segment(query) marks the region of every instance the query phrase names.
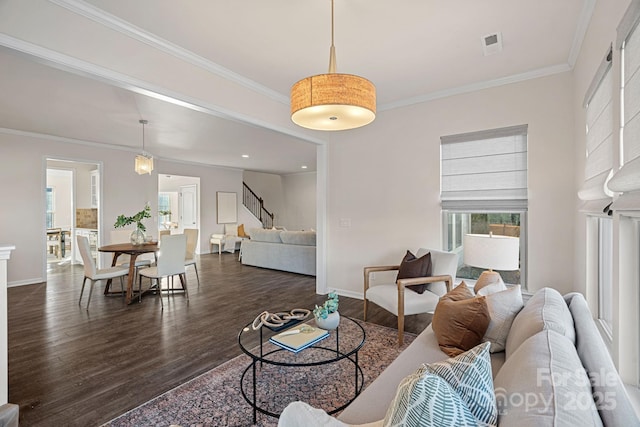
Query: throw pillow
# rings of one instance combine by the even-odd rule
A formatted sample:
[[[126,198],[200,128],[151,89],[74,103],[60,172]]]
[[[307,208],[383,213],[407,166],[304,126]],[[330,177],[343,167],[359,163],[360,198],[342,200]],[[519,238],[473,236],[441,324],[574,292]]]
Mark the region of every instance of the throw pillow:
[[[383,423],[384,427],[417,426],[476,426],[477,422],[470,410],[462,399],[444,379],[437,375],[430,373],[424,365],[414,373],[404,378],[399,385],[395,396],[388,410]]]
[[[244,228],[244,224],[240,224],[237,229],[237,236],[240,237],[248,237],[245,232]]]
[[[493,293],[486,296],[486,301],[490,317],[490,322],[484,336],[484,341],[491,341],[491,353],[504,351],[507,337],[514,319],[523,307],[523,300],[521,292],[520,285],[517,285],[501,292]]]
[[[428,371],[437,375],[447,381],[467,405],[480,425],[496,425],[498,416],[494,390],[490,354],[489,350],[491,346],[489,343],[483,343],[466,352],[447,360],[426,365]]]
[[[426,277],[431,276],[432,265],[431,260],[431,254],[428,253],[417,259],[408,249],[400,265],[397,276],[396,281],[400,279],[411,278]],[[422,284],[418,285],[410,285],[406,287],[419,294],[423,293],[427,287],[427,284]]]
[[[485,297],[475,297],[470,289],[463,282],[441,298],[436,307],[433,317],[432,326],[439,345],[443,352],[452,357],[471,349],[481,343],[490,321],[489,312]]]
[[[477,283],[474,288],[475,294],[479,296],[484,296],[503,291],[507,289],[507,288],[503,281],[501,280],[496,282],[491,283],[487,283],[479,287]]]

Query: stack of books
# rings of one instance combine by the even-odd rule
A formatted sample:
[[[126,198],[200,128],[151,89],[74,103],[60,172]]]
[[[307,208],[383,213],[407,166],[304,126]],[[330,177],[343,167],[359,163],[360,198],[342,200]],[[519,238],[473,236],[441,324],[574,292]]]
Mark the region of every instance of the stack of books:
[[[303,325],[289,329],[270,338],[270,342],[292,352],[296,353],[328,337],[329,335],[328,331],[323,329],[310,327],[309,325]]]

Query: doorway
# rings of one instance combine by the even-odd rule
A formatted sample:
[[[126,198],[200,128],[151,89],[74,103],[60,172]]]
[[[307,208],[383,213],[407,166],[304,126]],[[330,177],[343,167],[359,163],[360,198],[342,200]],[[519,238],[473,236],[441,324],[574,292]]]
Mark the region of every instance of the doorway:
[[[159,226],[158,235],[169,232],[174,234],[183,233],[185,228],[193,228],[200,229],[200,196],[199,192],[200,184],[200,178],[196,177],[162,174],[158,174],[158,200]],[[196,253],[200,253],[200,239],[199,237],[196,249]]]
[[[46,159],[46,181],[45,185],[46,205],[45,220],[47,233],[45,242],[46,274],[61,274],[68,270],[69,266],[75,264],[83,264],[75,243],[77,235],[86,235],[89,239],[93,255],[97,260],[97,249],[99,245],[99,240],[100,176],[100,169],[98,164],[58,159]]]

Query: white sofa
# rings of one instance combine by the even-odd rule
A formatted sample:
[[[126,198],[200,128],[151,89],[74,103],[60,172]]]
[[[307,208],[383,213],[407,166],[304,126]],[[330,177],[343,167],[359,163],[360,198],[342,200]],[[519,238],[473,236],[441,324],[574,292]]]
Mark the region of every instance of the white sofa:
[[[254,228],[249,231],[250,239],[243,240],[241,246],[242,264],[259,267],[279,270],[314,276],[316,275],[316,231],[290,231]]]
[[[500,426],[582,426],[596,425],[615,426],[638,426],[640,422],[594,322],[584,297],[576,292],[563,296],[553,289],[544,288],[534,294],[515,318],[507,336],[505,351],[491,354],[491,364]],[[287,407],[280,418],[280,426],[306,425],[338,426],[367,424],[373,426],[381,425],[401,380],[416,371],[421,365],[446,360],[448,356],[440,350],[434,330],[429,326],[411,344],[408,348],[335,419],[323,412],[301,402],[294,402]],[[586,381],[573,381],[582,374]]]

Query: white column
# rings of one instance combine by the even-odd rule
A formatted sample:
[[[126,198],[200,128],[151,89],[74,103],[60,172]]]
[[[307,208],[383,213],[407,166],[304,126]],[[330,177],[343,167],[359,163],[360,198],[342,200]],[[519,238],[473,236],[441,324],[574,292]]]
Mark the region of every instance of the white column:
[[[11,252],[16,246],[0,244],[0,405],[8,404],[8,316],[7,293],[7,262],[10,257]]]

